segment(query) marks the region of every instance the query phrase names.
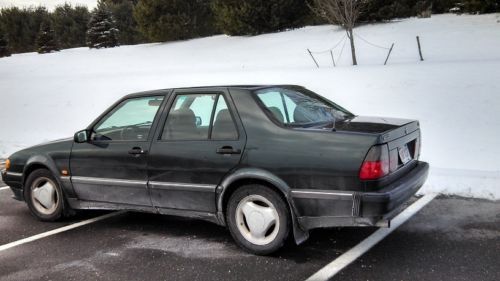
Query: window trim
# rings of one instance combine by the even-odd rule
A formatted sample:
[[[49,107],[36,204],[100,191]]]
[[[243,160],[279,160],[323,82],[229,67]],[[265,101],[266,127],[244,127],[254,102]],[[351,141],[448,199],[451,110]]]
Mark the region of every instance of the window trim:
[[[165,110],[164,116],[161,121],[158,127],[158,133],[154,133],[156,134],[155,141],[161,143],[176,142],[215,141],[239,141],[241,136],[240,130],[235,118],[236,118],[234,110],[228,101],[228,98],[225,96],[229,94],[223,91],[174,91],[171,96],[168,103],[165,107],[164,112]],[[209,133],[207,138],[203,139],[162,139],[165,128],[166,123],[170,114],[170,112],[175,103],[177,96],[184,95],[212,95],[215,94],[217,99],[214,102],[211,114],[211,118],[209,126]],[[223,96],[225,102],[228,109],[231,115],[232,119],[237,135],[236,139],[213,139],[211,135],[212,131],[213,123],[213,119],[215,119],[215,112],[220,95]]]

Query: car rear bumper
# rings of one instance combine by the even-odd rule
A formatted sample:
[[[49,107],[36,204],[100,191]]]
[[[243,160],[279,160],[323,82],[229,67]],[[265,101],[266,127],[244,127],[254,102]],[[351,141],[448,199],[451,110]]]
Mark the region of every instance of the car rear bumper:
[[[298,213],[297,215],[299,223],[303,229],[309,229],[325,227],[346,226],[389,226],[390,219],[394,217],[401,211],[402,207],[422,186],[427,178],[429,169],[429,165],[424,162],[417,162],[413,169],[409,171],[406,175],[380,190],[376,192],[357,192],[318,190],[296,190],[292,191],[292,196]]]
[[[2,180],[6,185],[10,187],[10,188],[14,194],[14,198],[18,200],[23,200],[22,181],[23,176],[21,173],[17,173],[11,172],[4,170],[0,171]]]

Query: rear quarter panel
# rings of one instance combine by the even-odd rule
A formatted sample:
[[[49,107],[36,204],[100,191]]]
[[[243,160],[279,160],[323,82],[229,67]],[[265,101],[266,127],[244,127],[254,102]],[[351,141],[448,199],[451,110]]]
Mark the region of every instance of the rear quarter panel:
[[[263,169],[271,172],[283,180],[293,189],[346,190],[363,191],[364,185],[359,182],[358,175],[360,166],[370,147],[376,143],[377,135],[369,134],[342,132],[318,131],[289,129],[281,127],[273,122],[258,105],[250,92],[242,90],[230,90],[247,133],[247,142],[241,165]]]

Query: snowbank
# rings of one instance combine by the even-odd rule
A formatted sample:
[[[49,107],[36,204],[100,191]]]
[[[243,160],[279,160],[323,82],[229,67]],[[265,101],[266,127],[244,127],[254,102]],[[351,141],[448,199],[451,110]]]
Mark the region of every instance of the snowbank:
[[[316,69],[305,49],[320,50],[328,49],[344,36],[343,30],[330,26],[309,27],[286,32],[250,37],[229,37],[224,35],[179,42],[130,46],[104,50],[72,49],[53,54],[39,55],[34,53],[22,54],[0,59],[0,159],[21,148],[52,139],[70,136],[76,131],[85,127],[106,108],[124,94],[136,91],[183,86],[261,83],[290,83],[303,85],[333,100],[357,114],[415,118],[420,120],[423,132],[423,145],[422,158],[432,165],[431,177],[422,192],[441,190],[445,193],[500,200],[500,96],[500,31],[499,14],[476,16],[441,15],[426,19],[410,19],[386,24],[366,25],[358,28],[357,48],[361,66],[351,68],[347,45],[341,57],[341,43],[334,53],[339,67],[332,68],[329,53],[316,56],[322,68]],[[359,37],[386,47],[395,41],[395,48],[387,66],[382,66],[388,51],[371,46]],[[425,61],[419,62],[415,38],[416,34],[421,36]]]

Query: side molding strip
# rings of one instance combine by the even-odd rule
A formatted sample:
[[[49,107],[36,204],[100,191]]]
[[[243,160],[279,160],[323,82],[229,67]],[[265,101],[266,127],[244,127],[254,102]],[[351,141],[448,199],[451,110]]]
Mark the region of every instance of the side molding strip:
[[[92,184],[101,184],[116,185],[134,187],[141,186],[139,187],[144,187],[147,185],[147,181],[133,180],[116,179],[104,178],[84,177],[72,176],[71,179],[73,183]]]
[[[292,197],[296,198],[315,199],[333,199],[348,200],[352,200],[353,198],[353,192],[341,191],[316,190],[308,189],[294,189],[296,190],[292,190]]]
[[[19,173],[6,171],[6,173],[5,171],[6,175],[17,177],[21,177],[24,175],[21,173]]]
[[[209,192],[215,192],[217,185],[203,184],[191,184],[187,183],[167,182],[160,182],[152,181],[148,183],[150,185],[152,189],[170,190],[187,191]]]
[[[61,181],[62,181],[66,183],[70,182],[70,179],[72,179],[68,176],[62,176],[60,177]]]
[[[118,179],[106,178],[84,177],[76,176],[72,176],[70,180],[74,183],[88,184],[101,185],[118,185],[126,187],[138,187],[143,188],[149,185],[152,189],[169,190],[207,192],[215,192],[217,185],[205,184],[195,184],[175,182],[163,182],[151,181],[148,183],[147,181]],[[61,177],[61,181],[65,181],[69,180],[69,177]]]

